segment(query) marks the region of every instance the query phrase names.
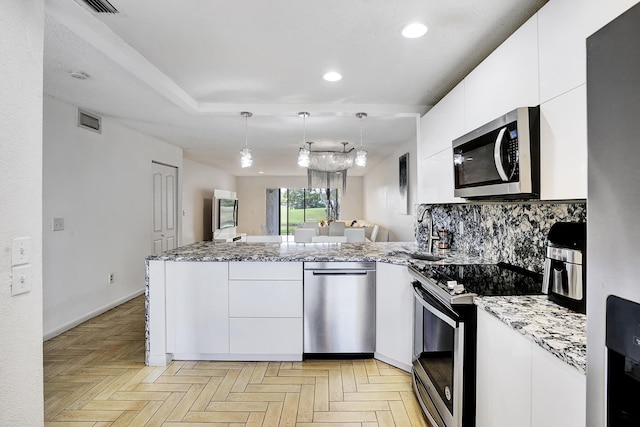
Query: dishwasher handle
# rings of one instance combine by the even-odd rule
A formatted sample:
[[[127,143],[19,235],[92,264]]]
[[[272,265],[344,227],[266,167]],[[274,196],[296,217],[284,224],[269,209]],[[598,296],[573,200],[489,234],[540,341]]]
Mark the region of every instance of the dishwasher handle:
[[[357,275],[365,275],[373,271],[361,270],[322,270],[318,271],[312,271],[313,276],[341,276],[348,275],[352,276]]]

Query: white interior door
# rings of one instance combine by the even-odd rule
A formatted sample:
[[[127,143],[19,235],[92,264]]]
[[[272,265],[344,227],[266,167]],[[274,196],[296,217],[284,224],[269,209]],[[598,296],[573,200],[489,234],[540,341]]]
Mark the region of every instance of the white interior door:
[[[154,255],[175,248],[177,243],[177,168],[152,162],[153,201],[152,236],[152,249]]]

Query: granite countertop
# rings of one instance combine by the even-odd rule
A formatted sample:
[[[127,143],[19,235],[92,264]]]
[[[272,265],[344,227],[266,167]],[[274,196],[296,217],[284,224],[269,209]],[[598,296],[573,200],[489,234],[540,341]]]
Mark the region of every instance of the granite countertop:
[[[407,265],[411,263],[424,262],[413,259],[409,254],[420,251],[415,242],[376,242],[354,243],[296,243],[290,242],[274,243],[216,242],[204,241],[171,250],[158,255],[147,256],[147,261],[153,260],[168,261],[258,261],[262,262],[285,261],[313,261],[317,262],[330,261],[338,262],[343,261],[369,261],[384,262],[401,265]],[[427,262],[453,264],[474,263],[483,262],[476,257],[471,257],[464,254],[446,253],[441,261]]]
[[[475,302],[478,307],[493,315],[512,328],[582,373],[586,374],[586,315],[574,312],[549,301],[546,295],[540,296],[510,296],[476,297]]]
[[[493,263],[498,260],[488,260],[459,253],[441,254],[445,257],[439,261],[424,261],[411,258],[410,253],[421,252],[415,242],[318,243],[296,243],[292,242],[272,243],[218,242],[205,241],[184,246],[156,255],[148,256],[147,261],[157,260],[164,261],[257,261],[261,262],[286,261],[346,262],[363,261],[383,262],[400,265]],[[585,374],[586,364],[586,316],[566,309],[548,300],[546,296],[510,296],[506,297],[476,297],[475,302],[478,307],[486,311],[568,364]]]

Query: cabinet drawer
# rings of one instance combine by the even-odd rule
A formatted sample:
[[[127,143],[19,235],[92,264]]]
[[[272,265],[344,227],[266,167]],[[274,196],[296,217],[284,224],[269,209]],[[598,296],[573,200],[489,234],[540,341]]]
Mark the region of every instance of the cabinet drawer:
[[[231,318],[230,323],[230,353],[235,354],[302,354],[303,342],[303,327],[302,318]]]
[[[229,280],[302,280],[303,271],[301,262],[229,262]]]
[[[267,281],[263,282],[253,281],[229,281],[229,317],[302,317],[303,297],[303,290],[302,281]]]

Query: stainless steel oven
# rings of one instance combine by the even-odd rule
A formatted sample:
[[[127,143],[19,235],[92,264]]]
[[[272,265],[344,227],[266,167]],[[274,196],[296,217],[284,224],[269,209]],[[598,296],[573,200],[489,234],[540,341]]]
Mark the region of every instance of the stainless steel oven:
[[[414,347],[412,369],[414,389],[425,415],[435,427],[475,427],[476,409],[476,385],[477,311],[472,299],[479,295],[510,295],[541,294],[541,275],[510,265],[500,263],[477,265],[411,265],[408,270],[414,279],[412,283],[415,300]]]
[[[469,334],[475,334],[475,312],[472,306],[467,306],[467,310],[457,312],[447,307],[423,289],[419,282],[414,282],[415,310],[413,371],[415,391],[425,414],[436,427],[463,426],[463,409],[468,413],[467,417],[475,414],[475,402],[465,402],[465,392],[467,387],[474,387],[464,383],[465,370],[474,369],[473,361],[464,356],[475,352],[475,339],[470,343]]]

